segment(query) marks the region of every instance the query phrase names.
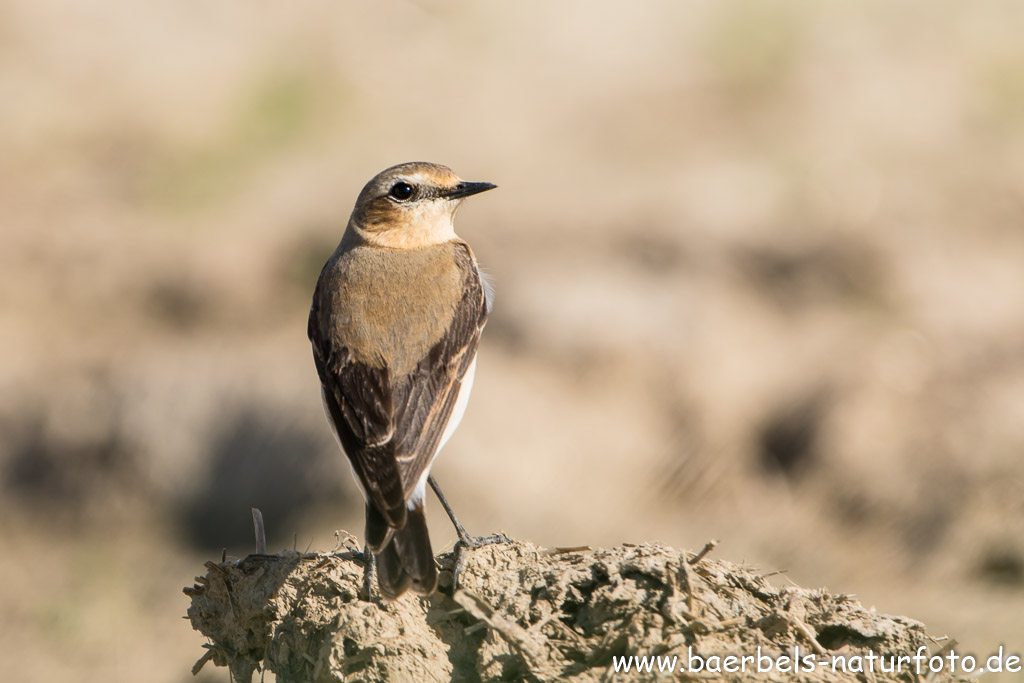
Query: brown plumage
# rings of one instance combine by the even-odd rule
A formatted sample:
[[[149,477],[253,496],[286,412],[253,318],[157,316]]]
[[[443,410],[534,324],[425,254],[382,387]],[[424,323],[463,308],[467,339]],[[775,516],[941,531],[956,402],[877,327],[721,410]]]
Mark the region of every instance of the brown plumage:
[[[319,275],[307,329],[322,387],[325,410],[339,443],[349,461],[366,502],[366,541],[377,562],[379,586],[384,597],[395,599],[409,588],[427,594],[436,587],[437,574],[423,512],[424,487],[433,459],[461,417],[471,382],[478,341],[489,310],[489,299],[470,247],[455,235],[451,221],[462,198],[493,187],[485,183],[465,183],[446,167],[418,162],[391,167],[372,179],[361,192],[340,244]]]

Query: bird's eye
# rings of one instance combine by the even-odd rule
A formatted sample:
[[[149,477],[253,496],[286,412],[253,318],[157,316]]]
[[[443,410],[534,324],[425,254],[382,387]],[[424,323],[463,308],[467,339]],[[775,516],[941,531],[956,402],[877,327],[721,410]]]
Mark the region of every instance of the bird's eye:
[[[399,181],[392,186],[389,192],[390,196],[399,201],[405,201],[412,197],[414,189],[409,183],[403,181]]]

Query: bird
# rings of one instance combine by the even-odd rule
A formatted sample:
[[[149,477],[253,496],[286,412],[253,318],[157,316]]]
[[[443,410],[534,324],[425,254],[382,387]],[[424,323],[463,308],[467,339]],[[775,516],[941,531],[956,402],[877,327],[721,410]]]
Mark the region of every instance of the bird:
[[[430,473],[434,460],[463,418],[474,379],[478,346],[494,297],[470,246],[455,233],[452,219],[465,198],[497,187],[489,182],[465,182],[447,166],[426,162],[409,162],[386,168],[366,183],[359,195],[338,246],[323,267],[315,288],[307,326],[328,424],[347,459],[365,503],[365,540],[371,568],[376,567],[379,591],[386,600],[394,600],[410,589],[425,596],[437,588],[438,575],[424,514],[426,484],[430,482],[464,543],[471,542]]]

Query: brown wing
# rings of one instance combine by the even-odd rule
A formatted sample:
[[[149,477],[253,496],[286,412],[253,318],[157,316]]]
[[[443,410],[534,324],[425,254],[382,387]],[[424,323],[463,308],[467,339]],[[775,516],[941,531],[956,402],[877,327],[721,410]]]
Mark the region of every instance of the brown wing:
[[[402,529],[406,517],[405,500],[431,462],[452,412],[464,376],[475,356],[480,334],[488,313],[482,282],[466,244],[455,249],[456,263],[463,275],[463,294],[448,330],[407,376],[391,377],[387,369],[374,368],[354,360],[346,347],[340,346],[325,333],[316,299],[310,314],[308,331],[328,410],[346,454],[368,497],[368,513],[379,514],[388,528]],[[384,542],[387,538],[368,538],[371,547]],[[368,531],[373,526],[368,519]]]
[[[480,335],[489,313],[480,276],[473,263],[467,247],[455,252],[460,268],[466,276],[464,294],[457,307],[450,327],[441,339],[419,363],[413,373],[395,383],[393,395],[395,422],[395,439],[399,444],[397,453],[401,466],[403,487],[407,491],[411,491],[435,455],[450,418],[464,378],[476,355]]]

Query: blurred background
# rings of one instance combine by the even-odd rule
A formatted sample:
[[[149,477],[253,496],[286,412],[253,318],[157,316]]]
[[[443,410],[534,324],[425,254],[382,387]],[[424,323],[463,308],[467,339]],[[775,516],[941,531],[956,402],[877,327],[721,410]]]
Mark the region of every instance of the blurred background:
[[[717,537],[715,556],[780,572],[801,585],[854,594],[867,606],[920,620],[977,655],[1024,648],[1024,29],[1020,3],[597,2],[102,1],[3,0],[0,5],[0,357],[0,647],[22,681],[188,681],[204,640],[182,619],[189,601],[181,592],[207,560],[254,551],[250,506],[263,509],[271,548],[331,549],[336,528],[362,534],[362,503],[326,426],[305,329],[310,296],[319,270],[339,239],[358,190],[380,169],[408,160],[432,160],[501,188],[466,203],[456,225],[496,284],[496,308],[483,337],[473,401],[434,471],[471,532],[497,531],[548,546],[657,541],[691,549]],[[450,549],[455,533],[431,499],[435,549]],[[210,666],[199,680],[228,680]]]

